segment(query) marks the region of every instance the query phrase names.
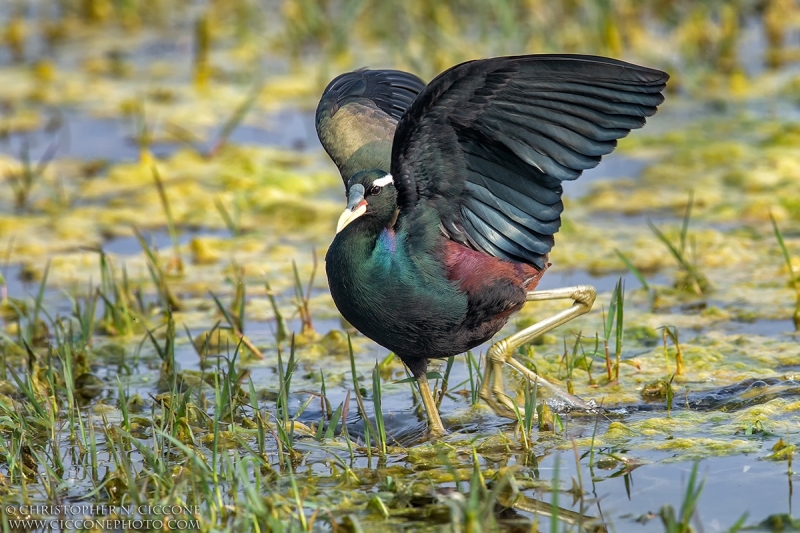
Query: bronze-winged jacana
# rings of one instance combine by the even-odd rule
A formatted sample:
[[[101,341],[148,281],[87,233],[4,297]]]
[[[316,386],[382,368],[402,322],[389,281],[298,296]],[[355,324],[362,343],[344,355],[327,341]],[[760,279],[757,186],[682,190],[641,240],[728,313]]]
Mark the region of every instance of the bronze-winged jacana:
[[[495,343],[488,350],[480,396],[500,415],[515,418],[512,401],[504,392],[501,370],[505,363],[556,395],[566,409],[591,409],[595,407],[548,382],[511,357],[518,347],[592,309],[596,291],[590,285],[534,292],[549,263],[548,256],[560,225],[562,180],[574,180],[615,148],[617,139],[642,126],[662,102],[667,73],[607,58],[575,55],[528,55],[471,61],[454,66],[426,85],[413,75],[392,70],[361,70],[337,76],[326,88],[316,112],[316,127],[322,144],[339,169],[346,186],[347,205],[325,259],[332,298],[341,313],[358,331],[397,354],[417,379],[432,435],[442,435],[444,429],[426,378],[428,360],[460,354],[491,339],[526,302],[556,299],[572,299],[573,306]]]

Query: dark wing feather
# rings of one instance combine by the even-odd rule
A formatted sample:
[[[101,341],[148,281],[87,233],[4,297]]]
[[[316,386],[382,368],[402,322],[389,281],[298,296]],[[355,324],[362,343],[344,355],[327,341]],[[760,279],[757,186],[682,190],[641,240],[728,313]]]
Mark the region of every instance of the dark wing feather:
[[[472,61],[451,68],[429,84],[398,123],[393,143],[391,168],[398,191],[399,224],[413,224],[424,218],[412,216],[420,209],[437,211],[441,230],[452,240],[504,259],[528,263],[543,269],[560,225],[562,180],[574,180],[616,147],[616,141],[644,123],[662,102],[668,74],[607,58],[570,55],[532,55]]]
[[[391,147],[397,122],[426,85],[413,74],[394,70],[368,70],[364,69],[343,74],[332,80],[325,90],[316,110],[316,129],[321,143],[339,169],[345,184],[355,172],[377,168],[389,172]]]

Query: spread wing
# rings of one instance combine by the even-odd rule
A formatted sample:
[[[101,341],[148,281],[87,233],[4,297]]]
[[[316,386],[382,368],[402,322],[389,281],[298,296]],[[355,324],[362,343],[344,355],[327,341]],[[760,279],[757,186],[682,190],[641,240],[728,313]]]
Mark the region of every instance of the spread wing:
[[[401,224],[413,224],[415,209],[436,209],[442,230],[450,239],[500,258],[532,264],[542,270],[560,224],[562,180],[574,180],[585,170],[595,166],[616,147],[616,140],[645,124],[645,117],[654,115],[669,76],[663,72],[607,58],[572,55],[531,55],[471,61],[452,67],[430,83],[399,122],[393,144],[391,168],[397,190]]]
[[[316,129],[321,143],[340,171],[345,184],[354,173],[362,170],[375,169],[389,171],[391,148],[397,122],[426,85],[413,74],[394,70],[360,70],[339,75],[326,88],[316,109]]]

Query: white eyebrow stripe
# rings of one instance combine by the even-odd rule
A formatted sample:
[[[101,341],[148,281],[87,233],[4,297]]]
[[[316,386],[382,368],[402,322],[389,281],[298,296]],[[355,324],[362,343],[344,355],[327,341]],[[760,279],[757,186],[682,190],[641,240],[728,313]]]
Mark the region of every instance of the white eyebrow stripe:
[[[394,182],[393,180],[393,176],[391,174],[387,173],[384,177],[377,179],[372,182],[372,186],[375,186],[382,187]]]

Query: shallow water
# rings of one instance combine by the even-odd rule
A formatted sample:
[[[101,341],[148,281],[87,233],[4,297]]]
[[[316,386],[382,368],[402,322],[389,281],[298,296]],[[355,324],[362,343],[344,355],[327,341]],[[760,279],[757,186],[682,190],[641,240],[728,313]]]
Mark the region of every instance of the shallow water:
[[[364,448],[364,424],[355,406],[349,356],[316,340],[297,347],[297,366],[289,395],[289,410],[298,423],[312,428],[326,421],[320,388],[334,410],[351,394],[345,428],[358,446],[351,458],[339,425],[335,437],[319,441],[298,429],[295,445],[302,455],[294,469],[299,481],[315,489],[305,513],[323,507],[338,515],[355,512],[368,528],[438,530],[450,520],[448,505],[458,501],[449,466],[459,469],[462,491],[469,491],[473,448],[487,479],[505,468],[513,470],[519,494],[498,517],[504,527],[547,530],[555,493],[563,525],[600,518],[610,531],[664,531],[659,514],[665,504],[679,510],[694,460],[704,483],[698,506],[698,531],[726,531],[745,511],[753,528],[772,515],[797,515],[796,473],[785,459],[771,457],[778,441],[797,445],[800,355],[783,264],[766,217],[757,200],[771,208],[791,196],[791,172],[798,164],[796,154],[776,156],[761,167],[773,141],[726,136],[728,129],[747,137],[756,120],[780,130],[778,118],[793,121],[800,108],[792,102],[759,99],[742,103],[690,102],[671,95],[679,103],[662,111],[626,145],[574,182],[565,183],[566,223],[539,289],[591,284],[599,290],[594,312],[556,331],[519,356],[524,363],[565,384],[571,378],[577,394],[609,408],[603,415],[563,414],[563,429],[535,429],[528,451],[514,422],[497,416],[481,402],[471,405],[470,370],[463,355],[456,357],[440,412],[451,434],[434,446],[427,435],[424,415],[397,360],[382,367],[382,411],[390,448],[384,459]],[[255,107],[247,121],[234,129],[219,159],[205,158],[168,134],[165,123],[178,116],[199,139],[199,148],[207,150],[253,80],[247,79],[216,99],[175,91],[176,106],[194,113],[153,119],[150,154],[163,169],[166,190],[176,212],[179,250],[186,273],[171,272],[168,281],[186,305],[176,316],[175,364],[197,395],[213,396],[213,388],[190,379],[220,369],[225,361],[212,354],[204,368],[183,327],[195,339],[221,319],[208,291],[229,304],[237,287],[234,265],[242,266],[247,299],[243,331],[266,357],[238,362],[259,396],[257,409],[276,418],[279,380],[275,317],[263,281],[268,279],[291,331],[300,332],[291,263],[296,260],[303,281],[311,274],[311,249],[322,251],[331,238],[342,189],[315,136],[311,99]],[[106,161],[89,186],[91,195],[63,208],[53,204],[52,176],[37,184],[31,208],[15,210],[6,196],[0,214],[25,222],[0,235],[0,251],[12,242],[30,247],[11,254],[3,271],[9,298],[33,301],[45,260],[54,259],[42,306],[52,318],[71,315],[69,294],[85,297],[100,283],[97,255],[80,247],[98,245],[143,288],[159,343],[163,318],[138,240],[130,235],[130,220],[111,216],[94,227],[95,218],[132,208],[147,240],[166,263],[174,251],[146,159],[135,142],[136,122],[123,116],[116,101],[95,107],[89,102],[63,107],[59,129],[12,132],[0,142],[0,154],[18,158],[26,142],[34,162],[57,143],[55,174],[71,184],[69,162]],[[82,413],[96,429],[102,461],[100,474],[117,472],[102,429],[120,423],[119,388],[143,398],[143,418],[162,409],[155,397],[165,391],[157,352],[142,331],[126,338],[96,335],[89,360],[91,372],[102,380],[103,393],[86,403]],[[191,81],[190,39],[146,38],[124,57],[133,68],[143,68],[156,58],[181,65],[147,88],[135,80],[114,82],[135,94]],[[687,249],[716,287],[710,294],[696,295],[675,288],[684,273],[647,226],[650,220],[677,241],[689,190],[697,201]],[[612,292],[621,277],[625,287],[625,332],[619,385],[606,379],[602,337]],[[388,352],[354,333],[354,357],[366,413],[377,426],[371,371]],[[313,324],[319,336],[345,329],[330,300],[321,269],[310,289]],[[84,459],[69,457],[63,498],[79,500],[93,489]],[[388,502],[404,502],[402,489],[386,490],[387,475],[415,493],[410,501],[392,506],[388,522],[368,509],[365,498],[377,493]],[[232,237],[215,210],[214,199],[231,209],[241,200],[244,236]],[[528,305],[503,333],[548,316],[559,304]],[[675,397],[669,410],[665,397],[644,398],[641,391],[658,380],[673,380]],[[789,202],[780,222],[794,257],[798,255],[796,221]],[[677,328],[687,369],[676,376],[675,343],[661,336],[665,325]],[[650,293],[613,253],[620,250],[644,270]],[[356,487],[342,481],[335,455],[362,479]],[[77,209],[99,207],[75,217],[78,236],[57,232]],[[692,142],[687,127],[711,120],[702,142]],[[274,432],[269,434],[268,464],[280,470]],[[56,60],[61,69],[78,69],[78,56],[68,52]],[[525,391],[518,378],[506,371],[506,388],[511,395]],[[34,501],[49,501],[44,485],[29,484]],[[148,470],[143,454],[131,449],[131,462],[145,474]],[[75,449],[64,432],[58,445],[66,456]],[[4,359],[3,363],[24,371],[24,358]],[[253,433],[245,433],[246,453],[255,449]],[[234,343],[218,348],[221,356],[232,357]],[[707,181],[726,170],[722,186]],[[197,437],[211,434],[203,424],[196,425]],[[273,209],[291,204],[295,209],[275,215]],[[671,171],[664,177],[650,173],[661,166]],[[443,362],[432,362],[431,371],[444,372]],[[209,442],[198,439],[198,449],[207,454]],[[288,491],[285,474],[273,482]],[[744,178],[729,171],[739,161]],[[197,252],[198,243],[207,243],[210,253]],[[19,276],[33,269],[32,282]],[[474,349],[477,360],[489,347]],[[216,104],[212,120],[203,114]],[[341,499],[356,502],[340,510]],[[145,429],[147,446],[156,440]],[[289,346],[281,345],[284,365]],[[332,199],[334,207],[315,208]]]

